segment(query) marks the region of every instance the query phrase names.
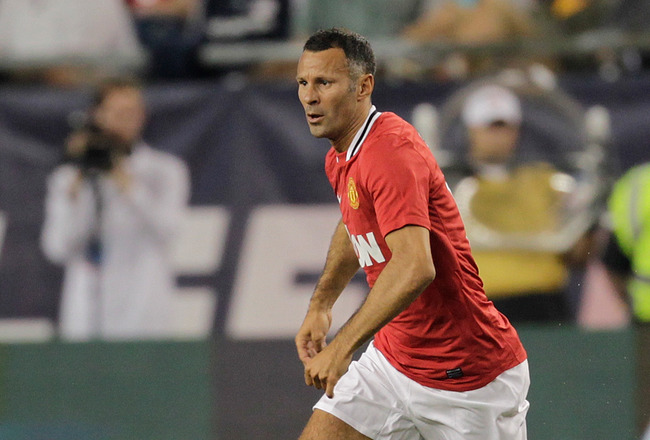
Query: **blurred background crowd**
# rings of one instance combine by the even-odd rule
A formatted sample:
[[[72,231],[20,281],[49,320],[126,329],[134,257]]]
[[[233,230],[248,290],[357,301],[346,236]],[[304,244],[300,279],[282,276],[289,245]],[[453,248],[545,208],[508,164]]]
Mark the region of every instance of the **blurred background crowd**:
[[[217,76],[236,71],[258,80],[287,76],[291,79],[297,49],[304,38],[316,29],[337,26],[352,29],[372,39],[381,62],[381,73],[387,77],[439,81],[469,78],[509,66],[540,62],[556,72],[596,71],[612,80],[623,74],[638,72],[647,66],[648,39],[645,27],[650,8],[643,0],[411,0],[396,2],[379,0],[328,1],[294,0],[99,0],[91,5],[80,0],[22,2],[15,0],[4,0],[0,6],[0,64],[4,80],[43,81],[53,84],[70,85],[95,81],[99,77],[118,72],[136,73],[150,80],[191,79]]]
[[[301,247],[312,238],[312,223],[334,214],[315,206],[333,204],[322,170],[323,145],[308,137],[294,89],[296,64],[306,37],[320,28],[345,27],[368,37],[378,58],[377,99],[381,111],[394,111],[413,123],[435,154],[461,210],[487,294],[516,326],[546,324],[592,330],[636,329],[638,390],[636,430],[640,434],[650,416],[650,358],[650,179],[650,127],[650,30],[650,1],[639,0],[0,0],[0,338],[74,341],[203,338],[213,335],[247,339],[286,338],[297,328],[308,296],[282,298],[282,289],[309,292],[325,254]],[[26,327],[23,318],[45,319]],[[285,211],[261,208],[267,205],[284,205]],[[294,205],[311,206],[311,211],[300,212]],[[183,289],[182,301],[172,291]]]
[[[650,15],[650,6],[643,0],[411,0],[398,2],[383,0],[328,1],[296,0],[99,0],[91,4],[80,0],[36,1],[3,0],[0,4],[0,82],[7,88],[38,86],[51,90],[86,91],[103,87],[115,77],[136,79],[132,87],[138,102],[141,90],[158,86],[182,88],[188,84],[228,84],[232,88],[271,83],[280,88],[292,83],[302,40],[316,29],[337,26],[359,31],[372,41],[379,59],[379,82],[394,85],[415,84],[443,87],[444,102],[415,102],[404,116],[412,120],[437,155],[463,210],[490,296],[515,320],[570,320],[588,324],[595,319],[589,302],[596,291],[602,293],[602,268],[595,257],[608,241],[602,226],[608,194],[614,181],[644,157],[645,146],[637,142],[612,151],[612,124],[607,102],[586,102],[572,93],[583,83],[619,84],[645,78],[650,60],[650,36],[644,26]],[[103,104],[96,101],[70,113],[66,123],[70,132],[96,122],[92,120]],[[137,125],[125,139],[132,144],[139,142],[145,123],[144,102],[130,105],[142,108],[121,123]],[[61,160],[68,159],[75,142],[67,138]],[[525,296],[537,300],[526,305],[518,301]],[[562,82],[573,81],[573,90],[565,90]],[[521,165],[526,171],[512,174]],[[625,322],[619,315],[611,321]]]

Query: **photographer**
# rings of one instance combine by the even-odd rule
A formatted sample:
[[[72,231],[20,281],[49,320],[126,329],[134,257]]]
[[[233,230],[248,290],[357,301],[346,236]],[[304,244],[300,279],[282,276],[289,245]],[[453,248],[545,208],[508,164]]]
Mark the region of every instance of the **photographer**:
[[[59,321],[59,330],[62,338],[71,340],[154,338],[169,336],[168,328],[175,280],[170,261],[170,246],[189,199],[189,175],[186,165],[178,158],[150,147],[140,138],[145,122],[145,108],[142,93],[136,84],[123,80],[113,80],[99,87],[88,115],[90,121],[70,135],[66,147],[66,162],[53,171],[48,181],[45,216],[41,239],[44,253],[53,262],[65,266]]]

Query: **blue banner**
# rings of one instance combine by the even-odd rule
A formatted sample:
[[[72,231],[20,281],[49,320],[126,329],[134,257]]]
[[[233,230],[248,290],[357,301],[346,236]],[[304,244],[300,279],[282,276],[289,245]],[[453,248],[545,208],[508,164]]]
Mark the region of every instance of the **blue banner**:
[[[227,80],[219,83],[182,83],[151,86],[145,89],[150,119],[144,138],[154,146],[178,155],[188,163],[192,176],[192,209],[177,249],[179,299],[187,319],[178,324],[180,330],[197,336],[210,331],[238,338],[291,337],[301,321],[310,292],[324,261],[328,242],[338,217],[336,202],[323,171],[323,158],[330,144],[310,136],[293,83],[245,84]],[[56,325],[62,270],[46,261],[39,246],[46,177],[62,159],[64,141],[69,132],[69,116],[86,108],[90,91],[4,85],[0,90],[0,318],[43,318]],[[610,154],[621,170],[650,157],[650,125],[646,124],[650,109],[650,77],[611,83],[593,80],[565,78],[559,84],[583,106],[602,105],[610,112],[612,135]],[[463,84],[377,84],[374,102],[381,111],[393,111],[410,120],[415,106],[426,101],[438,108]],[[340,307],[354,309],[366,291],[363,282],[353,282],[349,289],[354,291]],[[547,143],[569,135],[554,127]],[[199,323],[187,324],[192,318]]]

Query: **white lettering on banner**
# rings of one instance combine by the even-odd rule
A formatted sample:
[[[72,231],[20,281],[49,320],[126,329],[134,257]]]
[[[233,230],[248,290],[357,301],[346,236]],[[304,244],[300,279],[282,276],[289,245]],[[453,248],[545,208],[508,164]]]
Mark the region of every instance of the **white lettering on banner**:
[[[225,245],[230,214],[226,207],[210,206],[188,208],[181,224],[179,233],[173,247],[172,253],[173,257],[173,265],[176,271],[185,275],[211,275],[220,267]]]
[[[193,207],[187,211],[172,250],[174,268],[178,275],[212,275],[220,268],[224,252],[230,218],[230,214],[226,207]],[[212,287],[180,287],[174,296],[173,313],[174,321],[170,323],[174,337],[201,338],[208,336],[212,330],[217,304],[217,295]]]
[[[361,267],[373,266],[372,258],[378,263],[382,263],[385,262],[385,258],[376,240],[373,232],[366,233],[367,241],[363,235],[356,235],[349,234],[350,239],[357,255]]]
[[[0,211],[0,257],[2,254],[2,252],[5,235],[7,224],[7,220],[6,216],[4,212]]]
[[[225,329],[227,336],[238,339],[260,339],[293,338],[304,318],[314,285],[310,283],[300,283],[295,279],[299,273],[321,274],[332,234],[340,218],[339,208],[335,205],[274,205],[258,207],[251,212],[247,234],[244,240],[238,271],[233,290]],[[359,306],[367,291],[360,283],[352,283],[342,293],[333,310],[333,322],[331,330],[336,331]]]

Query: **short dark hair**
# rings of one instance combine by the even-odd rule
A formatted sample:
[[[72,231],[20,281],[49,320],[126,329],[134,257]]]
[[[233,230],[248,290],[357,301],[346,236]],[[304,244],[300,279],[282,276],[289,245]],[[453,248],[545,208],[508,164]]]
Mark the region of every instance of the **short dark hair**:
[[[303,51],[308,51],[317,52],[335,48],[339,48],[343,50],[349,65],[350,71],[352,77],[357,77],[364,74],[370,74],[375,75],[376,67],[375,56],[370,44],[366,38],[357,33],[341,28],[330,28],[332,29],[320,30],[309,37],[303,47]]]
[[[102,81],[97,85],[92,96],[92,100],[91,102],[92,108],[96,108],[101,105],[109,94],[116,90],[125,89],[130,89],[141,90],[142,88],[140,83],[135,79],[128,77],[116,77],[114,78],[109,78]]]

